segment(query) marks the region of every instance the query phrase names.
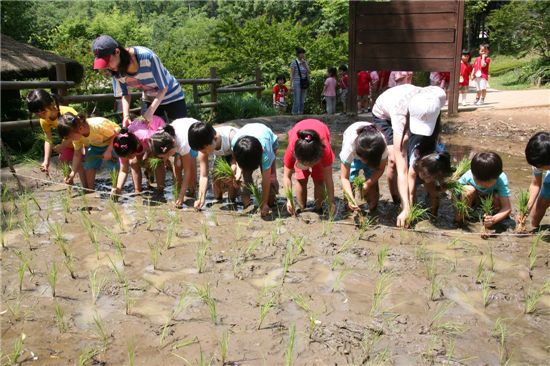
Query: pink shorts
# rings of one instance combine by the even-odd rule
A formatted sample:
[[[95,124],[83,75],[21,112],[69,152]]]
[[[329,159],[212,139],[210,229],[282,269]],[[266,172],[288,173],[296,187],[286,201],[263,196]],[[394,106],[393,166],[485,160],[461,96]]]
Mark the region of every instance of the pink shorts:
[[[310,175],[311,175],[314,182],[320,182],[324,181],[323,168],[317,165],[312,168],[307,170],[304,170],[296,168],[295,169],[295,175],[297,180],[307,180]]]
[[[66,162],[70,162],[73,160],[74,152],[74,148],[72,147],[66,147],[68,148],[64,148],[59,155],[59,160],[62,161]]]

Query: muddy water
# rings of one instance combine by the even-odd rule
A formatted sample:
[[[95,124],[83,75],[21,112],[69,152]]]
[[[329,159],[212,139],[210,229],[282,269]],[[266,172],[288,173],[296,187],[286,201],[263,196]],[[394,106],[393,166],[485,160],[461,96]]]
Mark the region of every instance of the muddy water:
[[[59,196],[66,191],[49,185],[34,192],[42,211],[32,204],[28,206],[37,227],[30,239],[32,250],[18,227],[5,234],[7,249],[2,252],[2,351],[9,354],[18,335],[26,334],[22,359],[34,354],[38,365],[74,365],[87,349],[96,354],[86,364],[128,364],[127,346],[134,343],[137,365],[167,365],[198,364],[202,354],[205,359],[221,365],[220,340],[224,332],[230,333],[226,363],[248,365],[284,365],[291,325],[297,325],[293,358],[298,365],[359,364],[364,363],[406,365],[429,364],[473,365],[496,365],[509,359],[511,364],[549,364],[550,294],[541,295],[533,314],[524,314],[526,294],[541,288],[550,277],[548,241],[540,241],[534,266],[530,271],[528,255],[533,237],[497,236],[484,241],[479,237],[480,227],[475,222],[463,230],[452,225],[450,201],[443,197],[441,211],[436,221],[419,223],[417,232],[398,230],[391,226],[398,210],[390,201],[385,181],[382,185],[381,224],[361,234],[342,210],[334,223],[310,211],[297,218],[284,214],[284,200],[280,200],[280,214],[266,220],[215,203],[200,214],[189,209],[176,210],[170,205],[146,206],[141,198],[129,197],[117,205],[124,218],[122,230],[118,227],[103,195],[72,196],[69,223],[64,223]],[[505,141],[495,141],[495,147],[502,155],[513,192],[528,186],[530,172],[521,157],[506,154]],[[89,207],[89,220],[113,231],[123,244],[123,259],[103,230],[96,230],[99,243],[97,253],[81,223],[80,208]],[[47,223],[60,223],[77,277],[72,279],[63,263],[64,258]],[[459,159],[470,151],[476,140],[444,136],[450,152]],[[33,275],[26,271],[19,291],[17,251],[27,255]],[[208,304],[196,291],[207,283],[216,309],[216,322],[212,320]],[[89,277],[92,271],[105,282],[94,304]],[[492,332],[498,318],[503,319],[507,330],[503,348]],[[55,261],[59,270],[55,299],[48,283],[48,272]],[[23,199],[18,199],[16,210],[8,201],[4,209],[15,211],[17,222],[23,223]],[[56,324],[55,303],[63,310],[67,329],[64,333]],[[261,304],[265,304],[272,297],[273,305],[258,330]],[[204,269],[198,271],[199,249],[207,246]],[[179,219],[167,246],[172,214]],[[389,247],[381,268],[377,257],[385,244]],[[158,259],[154,259],[149,245],[161,247]],[[480,262],[485,283],[476,282]],[[303,252],[292,246],[304,237]],[[341,136],[334,137],[334,149],[338,153]],[[338,196],[341,196],[337,170],[334,174]],[[484,287],[489,290],[485,305],[482,293]],[[103,324],[105,337],[101,336],[97,323]],[[127,296],[119,276],[127,281]],[[130,301],[128,314],[125,299]],[[284,125],[275,130],[282,133]]]

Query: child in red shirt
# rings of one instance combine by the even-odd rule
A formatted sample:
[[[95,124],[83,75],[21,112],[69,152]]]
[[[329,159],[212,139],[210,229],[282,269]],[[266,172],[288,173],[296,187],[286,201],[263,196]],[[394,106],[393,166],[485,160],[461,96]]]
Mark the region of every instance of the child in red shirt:
[[[467,50],[463,50],[461,57],[461,65],[459,81],[459,90],[461,97],[463,106],[467,105],[466,98],[468,90],[470,77],[473,68],[470,62],[470,52]]]
[[[346,65],[345,64],[341,64],[338,69],[339,71],[340,77],[339,82],[340,100],[342,103],[342,108],[343,114],[345,114],[347,110],[347,106],[348,84],[349,79],[348,74],[348,69]]]
[[[359,113],[365,113],[369,106],[368,100],[370,93],[370,87],[371,77],[369,71],[360,71],[357,75],[357,89],[358,109]]]
[[[278,75],[276,79],[276,84],[273,89],[273,105],[275,109],[279,111],[279,114],[283,114],[285,111],[287,105],[286,101],[286,97],[288,93],[288,89],[285,85],[287,79],[282,75]]]
[[[489,53],[489,44],[481,44],[479,48],[479,52],[480,56],[475,59],[473,66],[473,73],[471,78],[475,80],[476,88],[476,98],[475,105],[483,105],[487,90],[488,85],[488,81],[490,58],[488,57]]]

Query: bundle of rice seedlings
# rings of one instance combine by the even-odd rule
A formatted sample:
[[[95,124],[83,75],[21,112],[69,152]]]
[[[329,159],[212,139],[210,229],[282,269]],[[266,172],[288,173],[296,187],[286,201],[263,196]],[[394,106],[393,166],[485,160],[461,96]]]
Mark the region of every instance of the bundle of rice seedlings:
[[[429,208],[423,208],[419,205],[417,204],[413,204],[410,208],[410,209],[409,213],[406,219],[407,226],[409,227],[413,227],[417,222],[428,218],[429,214]]]
[[[518,217],[516,229],[516,233],[526,233],[526,220],[528,215],[528,211],[529,193],[521,189],[517,197],[518,203]]]
[[[486,216],[490,216],[492,215],[493,207],[494,200],[492,195],[488,195],[490,196],[480,198],[480,206],[482,210],[483,214],[480,218],[480,219],[482,226],[482,238],[486,238],[488,234],[487,228],[485,227],[484,223],[484,219]]]
[[[214,161],[214,165],[212,175],[216,181],[226,181],[235,179],[235,174],[230,164],[223,158],[219,158]]]
[[[471,161],[468,157],[464,157],[459,163],[456,167],[454,172],[450,179],[450,181],[456,181],[471,168]]]
[[[285,189],[284,194],[287,200],[290,204],[291,206],[291,210],[293,213],[293,215],[296,215],[296,211],[294,199],[294,195],[292,187],[289,187]]]

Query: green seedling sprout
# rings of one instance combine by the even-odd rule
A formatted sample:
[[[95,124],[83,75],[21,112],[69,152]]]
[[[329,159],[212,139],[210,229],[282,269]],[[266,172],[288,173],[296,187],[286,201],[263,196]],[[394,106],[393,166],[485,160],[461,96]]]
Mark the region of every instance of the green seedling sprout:
[[[61,202],[63,211],[63,215],[65,223],[68,223],[68,219],[70,215],[71,196],[69,191],[67,191],[61,195]]]
[[[348,192],[344,190],[343,189],[344,199],[347,201],[351,203],[356,206],[358,206],[357,202],[354,197],[350,196]]]
[[[134,366],[135,364],[135,353],[136,349],[135,342],[132,338],[128,343],[127,345],[128,363],[129,366]]]
[[[389,293],[389,289],[391,285],[391,281],[392,277],[390,273],[382,273],[378,278],[376,283],[374,292],[373,297],[373,302],[371,308],[370,315],[376,315],[380,314],[380,310],[382,302]]]
[[[226,160],[222,158],[217,158],[219,159],[215,159],[213,169],[212,175],[215,180],[224,182],[231,181],[235,179],[235,174],[230,164]]]
[[[257,239],[250,241],[247,247],[244,252],[244,259],[246,260],[250,259],[255,250],[262,244],[262,240],[261,238],[257,238]]]
[[[152,170],[156,170],[160,165],[163,161],[162,159],[154,157],[152,157],[148,159],[148,162],[149,166]]]
[[[99,339],[101,340],[102,344],[102,348],[105,350],[107,347],[109,340],[110,337],[103,320],[100,315],[96,312],[93,318],[94,323],[95,327],[95,332]]]
[[[520,190],[517,196],[518,206],[518,216],[516,231],[518,233],[526,233],[526,222],[529,211],[528,207],[529,197],[529,192],[524,190]]]
[[[494,200],[492,195],[488,195],[488,196],[480,198],[480,206],[482,210],[483,215],[480,219],[482,226],[482,237],[484,237],[488,235],[488,233],[483,221],[486,216],[490,216],[492,214],[493,208]]]
[[[67,331],[68,327],[67,323],[65,319],[65,315],[64,312],[60,306],[57,302],[55,302],[54,307],[55,316],[56,320],[56,324],[60,333],[64,333]]]
[[[338,291],[342,288],[342,284],[344,280],[347,276],[353,272],[353,270],[348,268],[349,269],[342,269],[337,275],[333,283],[331,290],[331,292],[336,292]]]
[[[260,207],[260,210],[263,205],[263,200],[262,193],[258,187],[255,183],[250,183],[246,185],[246,186],[254,198],[259,209]]]
[[[196,264],[198,272],[199,273],[203,273],[205,270],[207,262],[207,258],[208,250],[210,245],[210,241],[208,240],[202,240],[200,244],[198,244],[196,252]]]
[[[429,208],[422,208],[420,205],[416,204],[412,204],[408,215],[406,219],[407,225],[407,226],[412,227],[419,221],[423,220],[428,218],[429,214]]]
[[[125,248],[119,235],[116,233],[110,230],[106,227],[103,227],[103,229],[108,238],[111,240],[115,248],[115,251],[121,260],[124,267],[125,266],[126,266],[124,250],[122,249]]]
[[[215,326],[218,322],[217,309],[215,299],[212,297],[209,284],[208,283],[203,286],[195,285],[194,289],[198,296],[202,301],[202,302],[208,306],[209,311],[211,319]]]
[[[365,233],[371,229],[375,225],[377,218],[375,217],[363,216],[361,221],[360,222],[358,240],[362,240]]]
[[[96,255],[96,259],[99,260],[99,252],[100,248],[99,245],[99,241],[97,237],[97,232],[95,228],[95,224],[93,223],[89,217],[89,214],[83,211],[80,211],[81,217],[81,221],[91,242],[94,247],[94,248]]]
[[[117,277],[118,280],[121,284],[124,283],[126,277],[125,276],[118,268],[116,264],[111,258],[111,257],[107,255],[107,257],[111,265],[111,268]]]
[[[438,333],[442,333],[449,336],[454,335],[462,334],[465,330],[465,326],[461,323],[453,321],[442,321],[443,316],[445,315],[452,305],[452,302],[443,302],[438,306],[434,315],[430,323],[430,327],[432,331]]]
[[[292,212],[296,215],[296,210],[294,198],[294,193],[292,187],[289,187],[284,190],[284,194],[287,200],[290,204]]]
[[[296,325],[292,324],[289,329],[289,338],[285,355],[286,360],[285,365],[288,366],[292,366],[293,364],[293,356],[295,344],[296,330]]]
[[[488,261],[489,269],[492,273],[493,272],[495,271],[495,261],[494,256],[493,249],[492,245],[489,245],[488,256]]]
[[[259,308],[260,313],[259,314],[259,320],[258,324],[257,329],[260,330],[265,319],[269,313],[277,304],[277,294],[274,289],[269,287],[265,287],[262,291],[260,295]]]
[[[64,178],[68,177],[71,172],[71,166],[66,162],[61,162],[59,165],[61,171]]]
[[[30,257],[29,257],[22,251],[16,251],[15,253],[21,263],[25,263],[26,267],[32,277],[34,274],[34,272],[30,266]]]
[[[66,268],[69,272],[72,279],[77,279],[75,272],[74,265],[74,259],[72,255],[70,254],[66,256],[65,257],[63,262]]]
[[[53,262],[52,266],[48,272],[48,282],[52,290],[52,297],[56,298],[56,288],[58,277],[58,270],[56,262]]]
[[[12,352],[9,354],[7,356],[9,363],[7,364],[12,365],[18,365],[19,363],[19,359],[24,349],[23,347],[26,336],[23,332],[15,341]]]
[[[499,356],[501,364],[507,365],[506,361],[508,358],[507,346],[508,332],[507,326],[503,318],[499,317],[496,321],[492,329],[491,335],[497,339],[499,347]]]
[[[18,275],[19,291],[21,293],[23,289],[23,284],[25,272],[27,271],[27,262],[23,261],[21,261],[18,267],[18,272],[17,270]]]
[[[543,295],[550,293],[550,280],[548,280],[539,288],[531,288],[528,292],[525,299],[525,306],[524,310],[525,314],[531,314],[535,312],[538,303]]]
[[[92,298],[92,304],[94,304],[95,305],[106,283],[106,279],[104,278],[98,278],[97,274],[98,270],[99,269],[95,269],[95,270],[89,273],[89,282]]]
[[[107,204],[108,207],[112,214],[114,218],[116,223],[118,224],[120,231],[124,231],[124,223],[122,215],[118,206],[113,200],[109,200]]]
[[[471,168],[471,160],[466,157],[464,157],[459,163],[455,169],[455,170],[453,174],[450,179],[450,181],[456,181]]]
[[[492,276],[490,273],[485,273],[484,279],[483,280],[481,284],[482,288],[481,287],[482,295],[482,300],[484,307],[488,306],[492,296],[491,286],[491,282]]]
[[[170,315],[162,327],[160,338],[160,345],[162,346],[166,337],[168,334],[168,330],[172,323],[181,312],[190,304],[189,297],[189,289],[185,289],[180,295],[177,303]],[[194,287],[196,292],[198,291],[195,285]],[[193,343],[188,343],[191,344]]]
[[[158,270],[158,262],[162,253],[160,247],[156,244],[152,243],[148,243],[148,244],[150,251],[150,256],[152,265],[154,270]]]
[[[128,278],[125,275],[122,285],[124,299],[125,305],[125,313],[126,315],[130,315],[132,306],[133,306],[134,301],[133,300],[130,296],[130,291]]]
[[[117,169],[113,169],[111,170],[110,170],[109,174],[111,181],[111,185],[113,189],[117,187],[118,170]]]
[[[355,199],[358,200],[362,200],[363,198],[363,187],[366,181],[365,177],[362,175],[357,175],[351,182],[353,190],[355,193]]]
[[[538,257],[538,246],[543,237],[543,233],[538,233],[535,237],[531,244],[528,255],[529,263],[529,269],[531,272],[534,268]]]
[[[332,232],[333,224],[334,226],[335,215],[330,209],[332,203],[330,200],[329,193],[328,195],[328,190],[324,186],[323,193],[323,201],[325,204],[327,208],[328,212],[328,220],[324,222],[323,232],[323,236],[326,236]]]
[[[484,267],[485,263],[485,259],[486,258],[482,257],[476,268],[476,281],[474,281],[478,284],[480,284],[482,279],[482,276],[485,270]]]
[[[172,244],[173,236],[176,230],[177,225],[179,222],[179,218],[177,214],[173,213],[169,215],[169,224],[166,233],[165,244],[164,246],[166,250],[170,249]]]
[[[83,351],[79,356],[78,366],[85,366],[86,363],[101,352],[101,350],[94,347],[88,347],[83,350]]]
[[[230,334],[228,330],[224,330],[218,343],[219,343],[220,350],[221,364],[225,365],[227,358],[229,347]]]
[[[387,256],[389,249],[390,248],[386,245],[384,245],[379,251],[377,255],[377,264],[379,272],[380,273],[382,273],[384,270],[384,266],[385,260]]]
[[[431,278],[430,285],[430,299],[431,301],[435,301],[439,299],[442,295],[442,285],[438,278],[437,274]]]

